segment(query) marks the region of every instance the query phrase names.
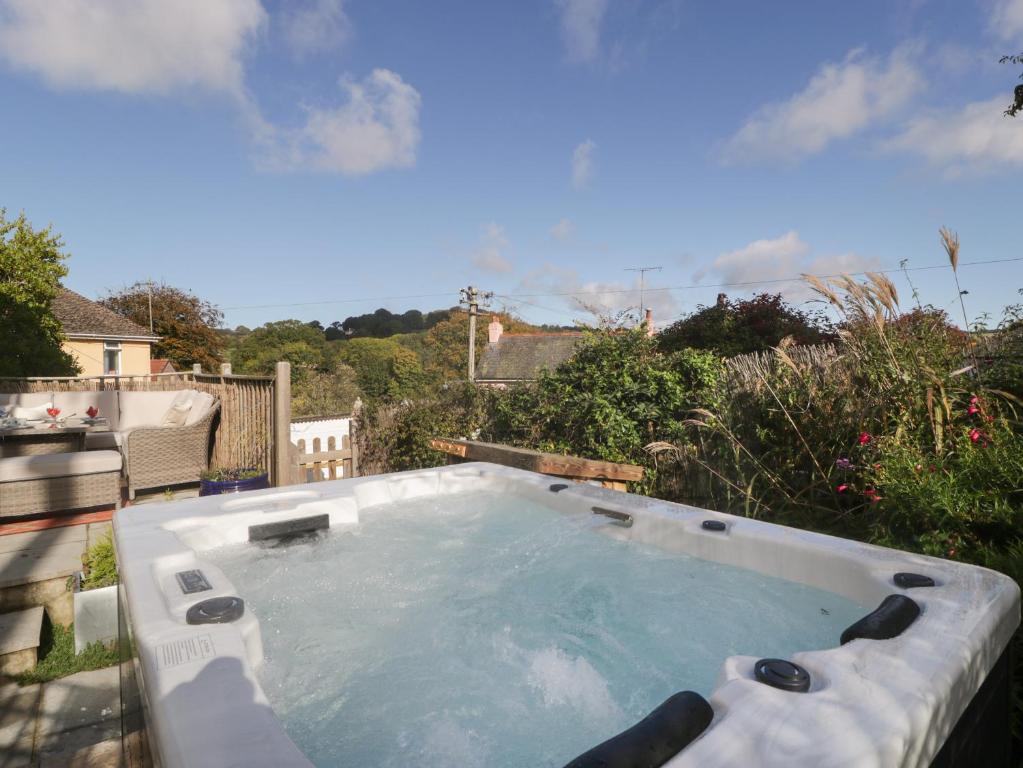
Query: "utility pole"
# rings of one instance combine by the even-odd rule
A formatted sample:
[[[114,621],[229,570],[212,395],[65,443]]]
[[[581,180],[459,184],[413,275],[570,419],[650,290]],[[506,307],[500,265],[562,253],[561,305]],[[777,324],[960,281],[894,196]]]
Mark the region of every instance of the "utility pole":
[[[476,325],[480,302],[486,302],[493,297],[493,292],[481,292],[471,285],[466,288],[460,290],[460,303],[468,304],[469,314],[468,359],[468,381],[473,382],[475,378],[475,362],[476,352],[475,348],[476,338]]]
[[[153,324],[152,296],[152,282],[151,280],[147,282],[148,296],[149,325],[149,329],[152,334],[154,329]]]
[[[651,271],[661,271],[663,266],[646,266],[648,267],[630,268],[626,268],[624,271],[639,272],[640,276],[640,322],[643,322],[646,307],[644,302],[645,282],[645,273]]]

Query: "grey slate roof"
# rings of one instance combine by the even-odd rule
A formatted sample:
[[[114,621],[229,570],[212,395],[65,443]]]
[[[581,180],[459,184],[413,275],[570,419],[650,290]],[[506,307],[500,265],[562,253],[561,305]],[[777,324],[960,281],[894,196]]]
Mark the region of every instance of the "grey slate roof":
[[[97,303],[67,289],[62,289],[51,304],[54,315],[61,324],[65,335],[74,338],[90,337],[158,339],[150,331]]]
[[[562,333],[558,334],[503,334],[496,343],[488,344],[476,373],[476,380],[483,382],[492,381],[496,382],[529,381],[534,380],[542,368],[553,369],[571,357],[582,338],[582,333]]]

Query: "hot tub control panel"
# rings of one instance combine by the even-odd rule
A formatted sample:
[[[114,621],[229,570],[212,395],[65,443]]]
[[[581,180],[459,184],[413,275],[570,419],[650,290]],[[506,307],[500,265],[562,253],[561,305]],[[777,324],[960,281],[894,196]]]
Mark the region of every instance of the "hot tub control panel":
[[[202,571],[198,569],[176,572],[175,577],[183,593],[188,594],[211,590],[212,588]]]

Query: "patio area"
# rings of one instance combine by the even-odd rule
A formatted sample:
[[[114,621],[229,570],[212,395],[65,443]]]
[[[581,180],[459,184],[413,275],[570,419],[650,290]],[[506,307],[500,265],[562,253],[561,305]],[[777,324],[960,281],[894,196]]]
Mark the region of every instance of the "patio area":
[[[26,686],[15,683],[0,685],[0,768],[116,768],[121,765],[119,682],[119,667],[83,672],[50,682]]]

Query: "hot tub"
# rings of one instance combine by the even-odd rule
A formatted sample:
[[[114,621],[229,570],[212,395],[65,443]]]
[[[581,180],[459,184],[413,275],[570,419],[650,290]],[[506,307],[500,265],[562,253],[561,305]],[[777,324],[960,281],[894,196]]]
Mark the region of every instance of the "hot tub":
[[[1020,620],[1019,589],[1011,579],[986,569],[915,555],[486,464],[467,465],[127,508],[115,514],[114,530],[121,577],[122,719],[127,764],[168,766],[455,765],[883,766],[1008,765],[1009,641]]]

